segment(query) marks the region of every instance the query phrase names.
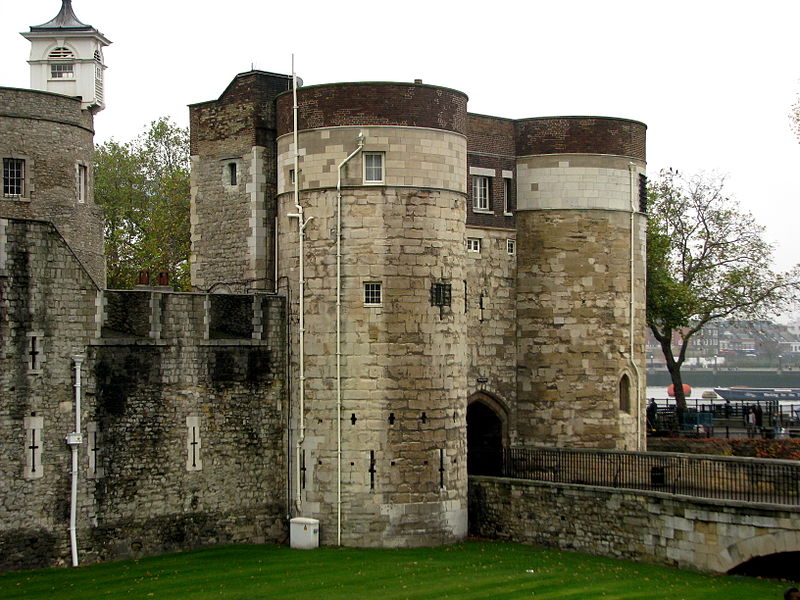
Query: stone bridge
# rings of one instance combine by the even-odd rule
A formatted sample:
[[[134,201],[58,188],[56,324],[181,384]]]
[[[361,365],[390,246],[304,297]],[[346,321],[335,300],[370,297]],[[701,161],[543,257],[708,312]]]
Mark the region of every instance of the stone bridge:
[[[469,483],[470,528],[472,534],[490,538],[529,543],[566,550],[652,563],[708,572],[726,573],[750,560],[760,557],[793,552],[800,553],[800,506],[735,500],[707,499],[659,491],[620,489],[591,485],[471,475]]]

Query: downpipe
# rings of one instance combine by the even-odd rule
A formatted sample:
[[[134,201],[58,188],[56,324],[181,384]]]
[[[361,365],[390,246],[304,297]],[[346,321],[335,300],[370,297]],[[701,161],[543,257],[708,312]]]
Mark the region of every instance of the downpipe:
[[[77,509],[78,479],[78,457],[79,449],[82,443],[81,424],[81,368],[84,358],[81,354],[73,356],[75,382],[74,387],[75,425],[74,431],[66,436],[66,443],[71,447],[72,459],[72,472],[71,489],[69,530],[72,566],[77,567],[79,563],[78,554],[76,525]]]
[[[630,363],[635,373],[636,379],[636,428],[637,450],[643,450],[641,423],[641,373],[635,359],[635,264],[635,218],[638,198],[637,189],[637,175],[634,163],[629,163],[630,181],[630,200],[631,204],[630,219],[630,236],[629,245],[630,249],[629,264],[630,277],[629,310],[630,314],[629,333],[629,355]]]
[[[337,186],[337,201],[336,212],[337,216],[336,233],[336,396],[337,418],[337,545],[341,547],[342,521],[342,431],[341,420],[342,406],[341,383],[341,272],[342,206],[341,184],[342,180],[342,168],[363,149],[364,143],[363,132],[359,132],[357,148],[352,152],[338,165]]]

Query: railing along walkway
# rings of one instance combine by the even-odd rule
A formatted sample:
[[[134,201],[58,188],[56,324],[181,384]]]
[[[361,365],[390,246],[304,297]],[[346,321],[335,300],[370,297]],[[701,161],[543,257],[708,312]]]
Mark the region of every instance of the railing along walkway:
[[[631,452],[582,449],[537,448],[505,448],[501,456],[489,457],[477,464],[474,474],[492,475],[558,483],[582,484],[618,488],[666,492],[703,498],[722,499],[762,503],[800,506],[800,461],[663,453]]]

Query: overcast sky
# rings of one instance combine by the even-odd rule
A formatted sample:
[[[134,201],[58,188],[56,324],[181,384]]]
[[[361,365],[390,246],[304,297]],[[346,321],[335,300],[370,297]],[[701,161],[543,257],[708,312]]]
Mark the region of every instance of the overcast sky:
[[[343,81],[422,81],[457,89],[468,94],[470,112],[513,118],[564,115],[595,115],[631,118],[648,124],[648,174],[670,166],[685,172],[712,171],[727,175],[727,190],[767,228],[767,238],[776,245],[776,265],[784,270],[800,260],[800,144],[790,129],[789,112],[800,94],[800,1],[586,1],[473,3],[445,0],[363,1],[169,0],[72,0],[78,19],[97,28],[114,43],[105,50],[107,108],[96,117],[97,141],[132,139],[157,117],[168,115],[180,125],[188,126],[188,104],[217,98],[235,75],[253,68],[290,74],[292,54],[305,85]],[[28,42],[18,33],[53,18],[60,9],[60,0],[0,1],[0,86],[29,87]]]

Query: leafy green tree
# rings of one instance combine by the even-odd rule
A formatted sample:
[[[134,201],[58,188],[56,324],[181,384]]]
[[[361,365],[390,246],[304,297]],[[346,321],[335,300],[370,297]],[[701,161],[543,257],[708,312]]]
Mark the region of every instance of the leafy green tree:
[[[170,272],[171,283],[176,289],[188,290],[190,286],[189,277],[190,225],[189,142],[188,130],[178,127],[166,117],[151,123],[148,130],[130,142],[122,143],[112,140],[98,146],[95,151],[95,201],[103,209],[105,218],[105,248],[109,288],[127,289],[136,284],[140,270],[149,269],[153,279],[161,269]]]
[[[733,200],[723,193],[724,178],[702,175],[683,176],[676,171],[663,171],[649,184],[647,244],[647,324],[661,347],[675,390],[679,419],[683,418],[686,408],[681,370],[691,338],[709,322],[723,318],[764,318],[774,314],[796,300],[800,282],[800,271],[797,267],[784,274],[774,272],[772,266],[772,247],[763,238],[764,229]]]

